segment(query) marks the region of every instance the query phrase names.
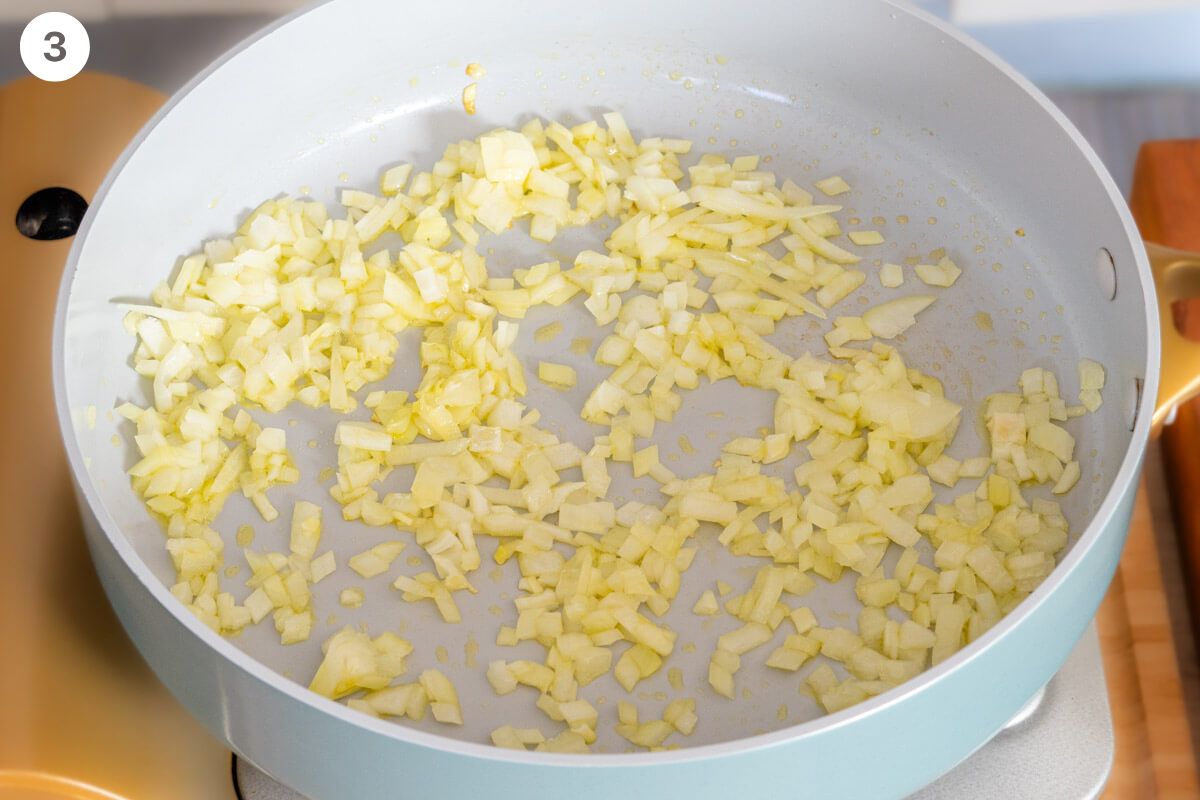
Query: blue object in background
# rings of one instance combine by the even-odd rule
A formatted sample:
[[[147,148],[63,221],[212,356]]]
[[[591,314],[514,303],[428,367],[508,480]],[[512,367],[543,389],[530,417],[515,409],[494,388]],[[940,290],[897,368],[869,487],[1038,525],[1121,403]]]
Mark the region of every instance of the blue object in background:
[[[966,25],[962,28],[1043,88],[1079,88],[1200,87],[1200,7],[1188,9],[1157,10],[1139,13],[1103,14],[991,25]],[[917,0],[914,4],[942,18],[953,20],[950,0]]]

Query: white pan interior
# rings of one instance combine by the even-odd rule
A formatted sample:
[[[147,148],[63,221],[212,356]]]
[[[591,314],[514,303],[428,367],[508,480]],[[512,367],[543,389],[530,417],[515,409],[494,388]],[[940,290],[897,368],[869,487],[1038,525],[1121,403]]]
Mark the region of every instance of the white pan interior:
[[[803,184],[838,173],[854,186],[845,212],[884,232],[889,243],[867,253],[865,298],[881,298],[872,259],[897,261],[944,246],[965,272],[901,345],[909,363],[944,380],[949,395],[975,415],[978,400],[1013,385],[1022,367],[1041,366],[1057,370],[1068,398],[1077,392],[1075,365],[1081,355],[1102,361],[1110,376],[1102,411],[1068,425],[1077,438],[1085,475],[1065,505],[1077,539],[1109,489],[1130,445],[1137,382],[1148,377],[1146,299],[1124,219],[1114,206],[1115,190],[1048,109],[979,54],[908,12],[871,0],[762,2],[748,5],[612,2],[536,12],[498,3],[412,4],[342,0],[314,9],[240,51],[191,88],[140,142],[91,214],[66,308],[65,381],[78,449],[88,467],[82,478],[112,536],[126,537],[153,576],[168,584],[173,577],[160,529],[128,486],[129,429],[107,410],[126,400],[145,404],[148,386],[129,367],[134,342],[124,333],[114,299],[143,298],[206,238],[227,234],[261,199],[306,188],[329,203],[344,186],[373,190],[382,167],[408,160],[428,166],[450,142],[538,115],[577,122],[617,108],[638,134],[692,138],[697,151],[768,156],[767,168]],[[544,656],[533,642],[514,650],[493,644],[497,627],[515,620],[516,562],[494,570],[487,540],[478,596],[457,595],[465,622],[446,626],[429,603],[405,604],[389,586],[394,575],[430,569],[407,561],[420,548],[409,546],[386,576],[364,581],[346,567],[346,558],[380,540],[410,535],[343,521],[318,472],[335,464],[334,413],[296,408],[274,418],[255,411],[256,420],[284,425],[304,477],[299,484],[271,491],[281,519],[266,525],[240,496],[232,499],[217,526],[227,539],[227,562],[243,569],[223,587],[242,597],[247,570],[232,533],[244,522],[257,529],[256,549],[286,549],[288,509],[299,498],[326,506],[325,545],[337,551],[339,571],[314,588],[318,622],[309,643],[283,648],[268,621],[235,640],[236,645],[288,678],[306,684],[320,661],[319,643],[342,625],[366,623],[373,634],[392,629],[415,641],[409,674],[436,665],[457,683],[469,724],[453,729],[428,720],[418,727],[478,742],[501,723],[547,726],[528,691],[497,699],[482,676],[489,659]],[[685,692],[671,690],[664,670],[636,691],[644,714],[660,712],[668,697],[695,696],[703,722],[687,745],[723,741],[796,724],[819,715],[815,704],[798,692],[800,677],[763,668],[750,657],[737,679],[748,695],[735,703],[718,698],[707,686],[705,667],[716,636],[739,623],[729,617],[695,618],[689,608],[718,575],[743,590],[761,561],[724,554],[710,531],[667,620],[681,635],[669,665],[683,669]],[[770,422],[767,396],[727,381],[691,392],[676,420],[655,432],[665,463],[682,475],[708,469],[722,442]],[[538,308],[522,326],[526,369],[548,354],[578,368],[580,387],[564,396],[532,380],[528,400],[562,434],[585,446],[597,431],[578,419],[576,410],[602,371],[565,348],[573,336],[602,337],[577,299],[566,313]],[[807,599],[825,624],[853,624],[858,605],[848,583],[821,587]],[[484,241],[493,274],[546,258],[523,235]],[[788,353],[824,352],[823,325],[804,319],[773,339]],[[416,332],[408,332],[389,386],[416,386]],[[622,692],[610,678],[582,690],[612,723]],[[476,116],[466,116],[459,100],[470,61],[484,65]],[[565,262],[604,239],[600,231],[565,236],[550,249]],[[1115,258],[1116,296],[1109,301],[1095,270],[1100,247]],[[550,344],[535,345],[530,334],[554,314],[567,330]],[[337,593],[350,584],[364,587],[369,601],[358,611],[339,607]],[[965,424],[951,455],[980,454],[975,426]],[[617,479],[611,495],[654,500],[647,487]],[[598,750],[623,750],[610,724],[601,724]],[[466,667],[464,646],[477,641],[479,667]],[[683,432],[699,450],[686,456],[675,443]],[[990,314],[995,330],[983,331],[974,321],[980,310]],[[94,430],[82,424],[83,408],[100,410]],[[853,295],[835,313],[858,313]]]

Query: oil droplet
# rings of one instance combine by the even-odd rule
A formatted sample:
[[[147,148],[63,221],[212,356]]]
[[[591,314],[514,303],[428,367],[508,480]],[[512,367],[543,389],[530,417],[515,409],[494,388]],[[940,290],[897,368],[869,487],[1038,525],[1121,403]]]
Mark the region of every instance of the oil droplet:
[[[1023,228],[1019,228],[1014,231],[1016,236],[1021,237],[1025,237],[1026,233]]]
[[[341,172],[338,176],[338,181],[344,183],[349,181],[349,176],[347,172]]]
[[[121,447],[121,440],[118,434],[113,434],[110,441],[114,447]]]
[[[369,135],[369,140],[373,143],[378,141],[378,135],[373,133]]]
[[[236,533],[236,541],[239,546],[246,547],[253,543],[255,536],[255,531],[253,527],[247,524],[239,527]]]
[[[315,449],[319,446],[319,442],[314,439],[307,441],[307,446],[311,449]]]
[[[499,606],[495,605],[490,605],[488,610],[492,615],[498,617],[502,615],[503,611]]]
[[[298,424],[298,420],[294,419],[289,419],[286,424],[290,427],[294,427]]]
[[[422,565],[422,560],[419,556],[415,555],[410,555],[407,559],[407,565],[414,567],[418,567]]]
[[[681,435],[678,439],[678,445],[681,451],[686,454],[694,454],[696,451],[691,442],[686,435]]]
[[[730,139],[729,142],[729,147],[737,147],[738,145],[738,140],[736,139]]]
[[[908,224],[910,218],[906,215],[898,215],[896,218],[896,222],[899,224]]]
[[[605,68],[601,68],[597,70],[597,76],[601,78],[605,78],[607,75]]]
[[[538,328],[534,333],[534,338],[535,342],[542,343],[550,342],[562,332],[563,328],[561,322],[555,321]]]
[[[585,355],[590,352],[592,344],[592,339],[584,337],[572,339],[570,347],[571,352],[577,355]]]
[[[689,642],[682,645],[681,651],[685,653],[694,653],[696,650],[696,643]]]
[[[683,76],[681,72],[677,70],[673,70],[667,75],[671,80],[676,81],[680,80]]]
[[[698,127],[698,121],[695,119],[690,119],[688,125],[689,123],[689,127],[694,128]]]
[[[748,687],[743,687],[741,695],[743,699],[748,700],[752,698],[752,690]]]
[[[713,145],[717,144],[718,139],[714,136],[709,136],[707,140],[707,143]]]
[[[239,566],[235,564],[227,567],[224,571],[225,576],[229,578],[236,577],[240,570]]]
[[[690,79],[686,79],[683,83],[683,87],[686,90],[691,90],[694,86],[694,82]]]
[[[781,704],[778,709],[776,714],[777,720],[782,721],[786,720],[789,712],[786,704]]]
[[[319,472],[318,479],[323,482],[333,478],[335,474],[333,467],[325,467]]]
[[[1060,316],[1064,314],[1064,306],[1060,304],[1061,305],[1056,305],[1055,309],[1056,313]]]
[[[715,61],[719,64],[723,65],[728,63],[728,57],[722,54],[715,54]]]
[[[981,311],[975,315],[974,319],[976,327],[981,331],[986,332],[992,332],[994,328],[992,317],[987,312]]]
[[[735,118],[742,119],[745,115],[744,110],[740,109],[735,109]]]
[[[878,127],[873,127],[871,130],[871,134],[872,136],[876,136],[880,135],[881,131],[881,128],[877,126]]]
[[[779,129],[783,127],[783,123],[782,120],[777,119],[775,122],[775,129]]]
[[[1035,297],[1035,291],[1031,288],[1026,288],[1024,291],[1024,295],[1026,299],[1032,301]]]
[[[469,637],[464,645],[465,665],[468,667],[475,667],[477,663],[477,655],[479,651],[479,644],[473,637]]]
[[[408,85],[413,88],[417,87],[419,83],[419,78],[413,75],[408,81]]]
[[[993,272],[1000,273],[1003,269],[1003,265],[998,262],[992,264],[992,268]]]
[[[927,219],[927,223],[931,225],[935,225],[938,221],[936,217],[932,216],[931,216]]]
[[[847,220],[850,225],[857,225],[861,224],[862,220],[858,217],[851,217]]]
[[[324,145],[326,141],[325,137],[321,136],[316,139],[318,145]]]
[[[873,224],[877,226],[881,226],[886,224],[886,219],[881,216],[874,216],[871,220]]]
[[[444,664],[448,662],[449,657],[448,652],[445,646],[439,646],[435,650],[435,656],[438,662]]]
[[[947,204],[946,198],[943,196],[939,196],[936,201],[939,207],[945,208]]]

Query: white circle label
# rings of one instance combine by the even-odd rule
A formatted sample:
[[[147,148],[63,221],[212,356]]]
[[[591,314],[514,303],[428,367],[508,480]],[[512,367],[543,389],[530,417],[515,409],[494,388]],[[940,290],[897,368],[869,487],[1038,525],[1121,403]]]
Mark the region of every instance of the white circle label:
[[[90,39],[84,26],[73,16],[64,12],[51,11],[41,14],[29,22],[22,33],[20,41],[20,53],[25,66],[35,76],[48,82],[59,82],[67,80],[79,73],[87,62],[90,52]]]

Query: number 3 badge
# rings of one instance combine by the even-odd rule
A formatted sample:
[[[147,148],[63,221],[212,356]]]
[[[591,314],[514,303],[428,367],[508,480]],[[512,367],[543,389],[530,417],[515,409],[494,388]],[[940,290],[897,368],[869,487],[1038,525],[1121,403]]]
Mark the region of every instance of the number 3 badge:
[[[30,73],[43,80],[51,82],[65,81],[79,73],[86,64],[90,53],[90,39],[84,26],[74,17],[64,12],[46,12],[32,19],[25,28],[20,38],[20,51],[23,62]]]

